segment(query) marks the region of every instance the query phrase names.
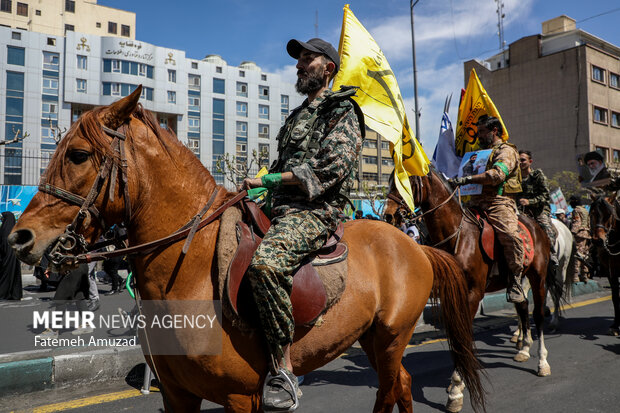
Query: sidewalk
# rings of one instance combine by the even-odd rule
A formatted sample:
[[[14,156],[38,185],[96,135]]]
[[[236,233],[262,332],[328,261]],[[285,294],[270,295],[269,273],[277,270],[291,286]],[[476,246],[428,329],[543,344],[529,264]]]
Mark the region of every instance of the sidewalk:
[[[75,347],[22,351],[13,351],[0,354],[0,397],[15,394],[20,394],[47,389],[57,389],[125,378],[136,366],[145,362],[140,346],[128,346],[126,347],[112,347],[94,350],[86,348]],[[504,292],[493,294],[488,294],[483,301],[475,322],[476,329],[487,329],[515,322],[514,307],[506,302]],[[573,285],[573,303],[597,297],[609,295],[607,280],[597,279],[586,284],[580,283]],[[443,333],[430,324],[434,310],[427,306],[410,343],[420,343],[430,339],[440,337]],[[126,293],[109,296],[101,296],[103,311],[115,311],[120,306],[126,309],[133,305],[133,299]],[[34,288],[34,276],[30,280],[26,274],[24,281],[27,292]],[[44,301],[46,297],[32,298],[31,293],[29,303],[38,300]],[[27,330],[28,337],[32,337],[35,333]],[[101,292],[106,291],[109,287],[102,286]],[[8,313],[3,308],[3,315]],[[24,322],[20,322],[22,330]],[[11,333],[18,328],[12,328]]]

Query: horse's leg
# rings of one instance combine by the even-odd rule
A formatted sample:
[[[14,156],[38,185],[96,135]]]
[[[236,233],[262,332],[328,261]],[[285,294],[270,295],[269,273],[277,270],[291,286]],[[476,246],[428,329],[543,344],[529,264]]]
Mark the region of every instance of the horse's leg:
[[[456,413],[461,411],[463,406],[463,392],[465,388],[465,384],[462,379],[458,372],[455,369],[451,377],[451,382],[447,390],[448,396],[448,400],[446,404],[446,409],[450,412]]]
[[[165,410],[166,413],[186,412],[200,412],[200,407],[203,399],[195,395],[178,386],[171,380],[162,380],[161,384],[162,388],[162,394]]]
[[[224,407],[224,412],[227,413],[246,413],[244,412],[253,413],[259,411],[259,398],[246,395],[235,394],[228,395],[226,403]]]
[[[544,324],[544,304],[546,297],[546,289],[544,286],[544,277],[541,277],[542,279],[539,284],[533,288],[532,295],[533,295],[534,307],[533,316],[539,341],[538,353],[539,357],[538,370],[537,374],[540,376],[548,376],[551,374],[550,367],[547,360],[548,351],[547,350],[544,343],[544,334],[543,330]],[[530,337],[530,339],[530,345],[532,342]],[[540,271],[539,274],[543,274]]]
[[[517,343],[517,348],[519,351],[514,357],[514,361],[522,362],[527,361],[530,357],[530,347],[532,343],[531,332],[530,330],[528,310],[528,301],[526,300],[520,303],[515,303],[515,309],[518,315],[522,329],[523,335]]]
[[[610,271],[608,279],[610,283],[611,295],[614,312],[614,320],[612,325],[609,330],[609,334],[616,336],[620,334],[620,280],[618,276]]]

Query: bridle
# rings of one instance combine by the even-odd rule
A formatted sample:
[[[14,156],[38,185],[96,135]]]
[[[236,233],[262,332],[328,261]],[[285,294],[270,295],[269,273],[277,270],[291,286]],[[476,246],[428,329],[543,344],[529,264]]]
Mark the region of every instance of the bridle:
[[[78,264],[104,260],[113,257],[140,254],[147,254],[158,248],[186,239],[181,254],[186,254],[196,232],[215,220],[229,207],[240,201],[247,195],[247,191],[243,190],[220,206],[208,216],[204,217],[215,201],[219,192],[219,187],[216,187],[205,206],[183,226],[168,236],[142,244],[125,248],[118,248],[113,251],[97,252],[89,252],[89,247],[83,235],[79,232],[88,216],[95,217],[104,231],[109,228],[94,203],[99,196],[106,180],[110,179],[109,198],[113,203],[116,182],[120,168],[121,184],[123,192],[125,216],[125,225],[129,224],[131,217],[131,202],[129,194],[127,174],[127,164],[124,145],[126,138],[125,134],[102,125],[102,130],[113,138],[112,145],[113,153],[103,157],[101,166],[88,194],[85,198],[48,183],[42,183],[38,186],[40,191],[56,197],[70,204],[81,206],[71,224],[67,225],[65,231],[56,241],[48,253],[49,259],[52,264],[59,267],[63,265],[74,266]],[[96,244],[90,250],[95,250],[105,245],[116,244],[115,239]],[[115,160],[116,154],[120,160],[120,167]]]
[[[95,218],[104,231],[108,228],[103,217],[94,204],[100,194],[107,179],[109,178],[109,200],[114,202],[117,177],[120,169],[120,181],[122,186],[125,209],[125,223],[128,223],[131,216],[131,201],[129,195],[127,175],[127,164],[124,143],[126,139],[125,134],[101,125],[103,132],[112,137],[112,153],[105,155],[95,179],[86,197],[81,196],[57,187],[49,183],[41,182],[38,187],[39,191],[52,195],[70,204],[79,206],[80,208],[71,224],[67,225],[65,231],[56,241],[48,253],[51,263],[57,266],[65,264],[73,265],[77,263],[71,259],[77,254],[83,253],[88,250],[88,243],[80,232],[87,217],[91,216]],[[115,160],[117,155],[120,160],[120,166]]]

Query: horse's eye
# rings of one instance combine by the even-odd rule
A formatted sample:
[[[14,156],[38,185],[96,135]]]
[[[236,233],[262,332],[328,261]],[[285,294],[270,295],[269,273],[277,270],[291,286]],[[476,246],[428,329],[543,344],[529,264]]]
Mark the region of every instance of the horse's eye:
[[[89,158],[91,154],[89,152],[81,150],[74,150],[69,152],[68,156],[70,161],[75,164],[80,164],[84,162]]]

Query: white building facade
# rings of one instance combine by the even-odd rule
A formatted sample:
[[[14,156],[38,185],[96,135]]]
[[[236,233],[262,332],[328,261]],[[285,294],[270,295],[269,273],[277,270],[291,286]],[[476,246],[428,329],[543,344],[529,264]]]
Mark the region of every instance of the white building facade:
[[[0,88],[0,130],[4,131],[3,141],[12,139],[18,131],[29,135],[20,142],[0,147],[0,185],[36,185],[56,147],[54,136],[68,128],[83,112],[102,105],[107,105],[128,94],[141,84],[143,88],[141,103],[156,116],[162,126],[167,126],[194,152],[208,169],[213,172],[216,160],[226,154],[233,155],[239,160],[251,160],[253,151],[268,151],[270,163],[277,155],[276,134],[290,110],[301,104],[303,97],[296,92],[293,84],[283,82],[279,75],[264,72],[252,62],[244,62],[237,66],[230,66],[216,54],[201,60],[187,58],[184,51],[159,47],[140,41],[119,37],[107,37],[68,31],[64,37],[0,26],[0,84],[6,87]],[[218,183],[225,183],[222,175],[214,174]]]

